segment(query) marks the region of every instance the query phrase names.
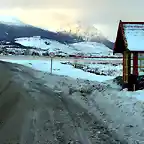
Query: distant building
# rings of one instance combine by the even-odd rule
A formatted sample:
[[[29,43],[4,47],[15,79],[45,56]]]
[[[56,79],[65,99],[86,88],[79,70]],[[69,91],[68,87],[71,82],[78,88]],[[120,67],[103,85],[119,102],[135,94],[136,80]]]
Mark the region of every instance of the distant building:
[[[136,76],[143,74],[144,74],[142,71],[143,71],[144,65],[144,22],[124,22],[120,21],[119,23],[116,40],[115,43],[113,51],[115,53],[122,53],[123,55],[123,79],[124,83],[128,83],[130,79],[130,75],[132,74]]]

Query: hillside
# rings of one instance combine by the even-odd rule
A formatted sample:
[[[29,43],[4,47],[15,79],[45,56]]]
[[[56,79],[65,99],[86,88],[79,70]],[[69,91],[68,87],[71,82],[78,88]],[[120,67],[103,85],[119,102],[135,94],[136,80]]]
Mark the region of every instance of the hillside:
[[[46,39],[44,39],[40,37],[32,37],[28,38],[26,37],[24,38],[19,38],[15,39],[15,43],[19,44],[25,47],[32,47],[30,48],[35,49],[35,52],[40,53],[38,54],[42,55],[42,50],[44,53],[44,51],[48,53],[53,52],[56,54],[54,55],[68,56],[72,55],[89,56],[99,56],[97,57],[106,56],[113,56],[113,52],[107,47],[104,44],[95,42],[82,42],[70,44],[64,44],[60,43],[57,41]]]

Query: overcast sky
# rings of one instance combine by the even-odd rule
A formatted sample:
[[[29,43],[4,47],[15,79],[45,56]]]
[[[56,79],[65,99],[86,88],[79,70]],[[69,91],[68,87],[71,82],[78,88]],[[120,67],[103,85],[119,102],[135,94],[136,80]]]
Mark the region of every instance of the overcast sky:
[[[25,22],[33,25],[42,27],[56,30],[69,24],[73,24],[79,21],[83,23],[90,24],[95,24],[102,32],[102,33],[110,39],[114,41],[117,29],[118,23],[120,19],[124,21],[144,21],[144,0],[90,0],[0,0],[0,14],[5,15],[10,15],[18,17],[21,20]]]

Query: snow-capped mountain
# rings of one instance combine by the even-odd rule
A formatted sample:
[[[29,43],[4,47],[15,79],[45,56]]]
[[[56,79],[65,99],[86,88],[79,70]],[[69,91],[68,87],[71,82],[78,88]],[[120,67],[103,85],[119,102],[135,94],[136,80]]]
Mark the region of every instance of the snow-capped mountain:
[[[0,40],[12,41],[16,38],[25,37],[42,36],[40,37],[45,38],[52,40],[55,40],[61,43],[66,43],[68,44],[77,42],[90,41],[101,43],[112,49],[113,45],[113,43],[106,39],[101,33],[98,29],[93,26],[89,26],[80,24],[80,23],[74,26],[76,27],[73,27],[69,26],[69,30],[65,31],[63,30],[59,30],[56,32],[49,31],[41,28],[36,27],[26,24],[22,22],[18,19],[14,17],[10,16],[0,16],[0,31],[1,29],[0,36]]]
[[[83,40],[88,41],[102,43],[111,49],[113,48],[114,44],[110,41],[102,34],[100,30],[99,30],[93,25],[86,25],[81,23],[77,23],[79,24],[71,25],[69,24],[68,28],[66,30],[62,29],[60,30],[61,32],[69,34],[73,36],[77,36],[82,38]]]
[[[46,30],[41,28],[35,27],[31,25],[26,24],[17,19],[17,18],[9,16],[0,16],[0,41],[4,40],[7,41],[12,41],[16,38],[25,37],[42,36],[40,37],[50,39],[52,40],[55,40],[62,43],[72,43],[76,42],[83,41],[83,40],[76,36],[72,36],[68,34],[66,34],[59,32],[54,32]]]
[[[5,15],[0,15],[0,22],[1,24],[12,25],[21,26],[25,26],[27,25],[15,17],[6,15],[4,16]]]
[[[108,41],[100,32],[100,31],[92,26],[82,26],[78,25],[75,29],[75,32],[71,31],[63,31],[53,32],[29,25],[22,22],[16,18],[15,17],[5,16],[0,16],[0,53],[7,54],[16,54],[20,55],[31,54],[43,55],[47,55],[51,52],[53,52],[57,55],[63,56],[78,55],[83,56],[81,55],[88,56],[113,56],[112,50],[108,49],[110,48],[104,40]]]

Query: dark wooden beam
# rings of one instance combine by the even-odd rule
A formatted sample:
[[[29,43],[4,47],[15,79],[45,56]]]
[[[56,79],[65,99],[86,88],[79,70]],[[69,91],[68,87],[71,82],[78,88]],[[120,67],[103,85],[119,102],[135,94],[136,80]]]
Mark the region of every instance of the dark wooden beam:
[[[133,74],[138,76],[138,52],[134,52],[133,55]]]

